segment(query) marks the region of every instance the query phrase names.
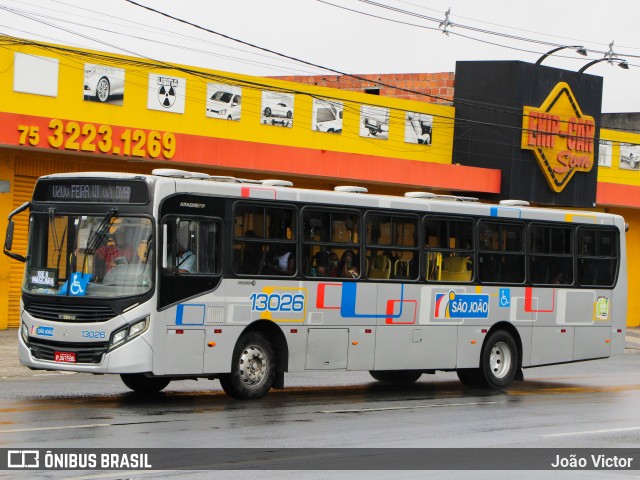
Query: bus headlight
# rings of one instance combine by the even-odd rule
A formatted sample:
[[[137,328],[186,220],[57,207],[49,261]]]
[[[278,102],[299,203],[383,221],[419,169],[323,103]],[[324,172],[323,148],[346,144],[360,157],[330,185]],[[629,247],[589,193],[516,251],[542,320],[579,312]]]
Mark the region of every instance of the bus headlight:
[[[148,316],[131,324],[126,325],[113,333],[110,342],[110,349],[115,348],[141,334],[148,329],[149,322],[149,318]]]
[[[27,326],[23,323],[22,324],[21,331],[21,335],[22,339],[25,344],[28,344],[29,332],[29,330]]]

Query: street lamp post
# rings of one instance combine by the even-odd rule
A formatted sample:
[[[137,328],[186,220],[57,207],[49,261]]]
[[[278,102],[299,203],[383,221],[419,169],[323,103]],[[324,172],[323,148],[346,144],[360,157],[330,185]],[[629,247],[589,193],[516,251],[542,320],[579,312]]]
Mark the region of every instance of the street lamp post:
[[[621,68],[627,70],[629,69],[629,66],[627,60],[622,59],[614,57],[605,57],[598,59],[594,60],[588,63],[578,70],[578,73],[584,73],[585,70],[598,63],[606,61],[612,64],[615,63]]]
[[[560,46],[551,50],[540,57],[537,61],[535,65],[540,65],[544,59],[556,52],[568,48],[575,49],[576,53],[581,54],[579,55],[587,56],[587,51],[584,46],[579,46],[576,45],[572,46]]]

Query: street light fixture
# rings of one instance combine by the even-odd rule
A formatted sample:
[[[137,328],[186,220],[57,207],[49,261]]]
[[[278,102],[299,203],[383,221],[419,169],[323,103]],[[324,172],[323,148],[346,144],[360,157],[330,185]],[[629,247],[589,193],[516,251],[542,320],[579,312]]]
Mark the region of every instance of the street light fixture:
[[[563,49],[572,48],[570,49],[575,49],[576,53],[581,54],[579,55],[587,56],[587,49],[583,46],[579,46],[576,45],[572,46],[560,46],[551,50],[540,57],[537,61],[535,65],[540,65],[543,60],[554,53]]]
[[[593,65],[602,62],[606,61],[612,64],[617,63],[618,66],[623,69],[628,70],[629,66],[627,60],[622,59],[614,57],[602,57],[604,58],[597,59],[590,62],[583,66],[577,73],[584,73],[584,71]]]

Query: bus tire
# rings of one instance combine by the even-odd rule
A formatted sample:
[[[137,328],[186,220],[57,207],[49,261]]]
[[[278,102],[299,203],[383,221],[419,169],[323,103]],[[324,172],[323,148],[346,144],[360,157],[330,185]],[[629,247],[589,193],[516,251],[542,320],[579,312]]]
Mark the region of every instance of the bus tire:
[[[518,351],[516,343],[511,334],[503,330],[495,330],[487,339],[482,350],[480,369],[488,387],[496,390],[500,390],[509,386],[514,379],[518,370]]]
[[[373,370],[368,373],[376,380],[383,383],[402,384],[414,383],[421,377],[422,373],[421,371],[406,371],[398,370],[376,371]]]
[[[165,377],[149,377],[137,372],[136,374],[122,374],[120,375],[123,382],[127,387],[137,393],[144,394],[154,394],[159,392],[165,388],[171,381],[171,378]]]
[[[253,331],[241,336],[235,347],[232,358],[231,373],[220,375],[220,383],[224,391],[233,398],[240,399],[256,399],[265,396],[273,385],[276,373],[275,364],[275,356],[272,346],[265,336],[259,332]]]

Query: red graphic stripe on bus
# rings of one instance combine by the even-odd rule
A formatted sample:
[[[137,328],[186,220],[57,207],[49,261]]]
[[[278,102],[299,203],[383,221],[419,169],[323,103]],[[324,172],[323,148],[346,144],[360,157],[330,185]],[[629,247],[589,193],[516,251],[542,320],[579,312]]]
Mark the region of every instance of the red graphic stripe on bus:
[[[387,306],[386,313],[388,316],[386,319],[386,324],[415,324],[417,315],[417,300],[387,300]],[[414,304],[413,321],[398,321],[393,319],[394,311],[394,307],[396,303],[410,303]]]
[[[340,287],[343,285],[340,283],[319,283],[317,287],[316,308],[323,309],[331,309],[338,310],[342,307],[339,305],[333,306],[329,306],[325,305],[325,292],[327,287]]]
[[[556,290],[554,287],[551,292],[551,309],[543,309],[539,308],[535,309],[533,307],[533,287],[525,287],[525,303],[524,308],[525,312],[536,313],[551,313],[555,311],[555,304]]]

